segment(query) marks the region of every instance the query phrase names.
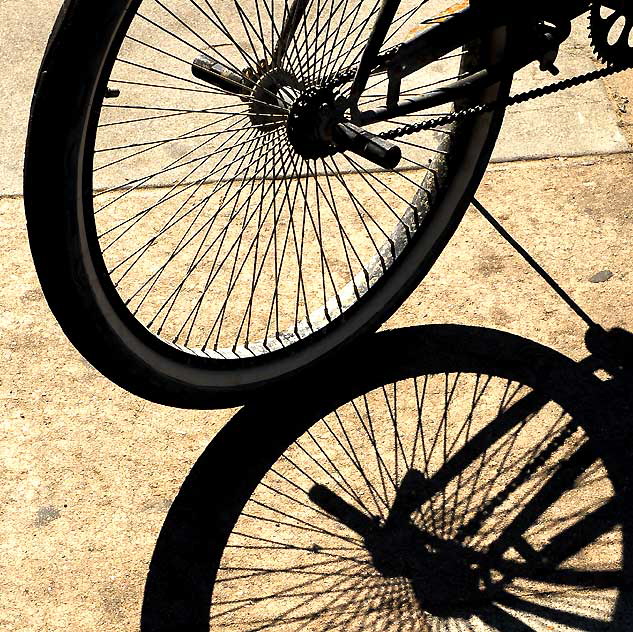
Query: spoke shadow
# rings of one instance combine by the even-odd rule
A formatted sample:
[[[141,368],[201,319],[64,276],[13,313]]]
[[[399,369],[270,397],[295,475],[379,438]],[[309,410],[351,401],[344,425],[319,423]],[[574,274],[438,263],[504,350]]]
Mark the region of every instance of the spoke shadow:
[[[633,354],[631,334],[616,331],[612,337],[588,335],[592,356],[579,364],[529,340],[488,329],[444,325],[411,328],[376,334],[314,373],[285,384],[242,409],[209,445],[187,477],[166,518],[149,568],[141,617],[143,632],[170,630],[472,630],[629,630],[633,614],[631,594],[631,483],[633,376],[626,365]],[[594,373],[599,369],[608,369],[601,380]]]

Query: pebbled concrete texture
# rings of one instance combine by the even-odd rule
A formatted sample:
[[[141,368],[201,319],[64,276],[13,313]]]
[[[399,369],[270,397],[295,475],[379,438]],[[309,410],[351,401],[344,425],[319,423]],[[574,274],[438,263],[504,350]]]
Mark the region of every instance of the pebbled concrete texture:
[[[618,118],[608,95],[608,88],[604,81],[595,81],[585,85],[508,108],[503,129],[494,151],[493,162],[595,154],[618,153],[629,150],[630,145],[618,125]],[[587,19],[581,18],[575,22],[571,37],[564,43],[556,64],[560,71],[558,78],[540,71],[536,62],[515,75],[511,93],[515,94],[533,89],[560,79],[587,73],[599,67],[591,53],[587,29]]]
[[[28,249],[20,190],[21,160],[30,93],[41,54],[59,3],[46,0],[26,6],[15,0],[0,0],[0,195],[0,288],[0,410],[0,487],[4,501],[0,510],[0,629],[15,632],[137,631],[148,565],[168,509],[197,459],[236,410],[181,411],[149,403],[119,389],[86,364],[71,346],[50,313],[39,288]],[[548,102],[536,102],[509,114],[497,152],[478,196],[595,320],[607,327],[618,326],[633,330],[633,272],[630,259],[633,239],[633,159],[627,153],[631,137],[632,72]],[[582,341],[585,327],[472,208],[426,280],[384,327],[389,328],[445,322],[488,326],[534,339],[579,360],[587,354]],[[595,68],[580,31],[561,57],[561,67],[577,72]],[[537,77],[532,68],[520,76],[514,91],[530,88]]]
[[[0,200],[3,249],[0,259],[0,337],[2,421],[0,425],[1,485],[4,500],[0,525],[0,590],[3,594],[0,628],[13,632],[82,632],[95,629],[117,632],[137,630],[149,562],[167,511],[194,463],[236,410],[206,411],[176,410],[146,402],[114,386],[85,363],[67,341],[45,305],[30,259],[19,198]],[[630,248],[633,238],[633,162],[629,156],[600,156],[492,165],[480,190],[480,198],[593,318],[607,327],[621,326],[633,331],[633,289]],[[532,338],[579,360],[587,354],[582,341],[585,327],[471,207],[459,230],[426,279],[384,328],[446,322],[487,326]],[[603,283],[591,283],[591,277],[606,269],[614,275]]]
[[[505,127],[496,148],[493,161],[501,161],[622,152],[630,147],[620,130],[604,82],[598,82],[543,99],[540,103],[534,101],[508,110]],[[0,4],[0,143],[0,195],[21,195],[23,148],[27,130],[30,102],[40,61],[51,29],[61,4],[60,0],[44,0],[30,3],[26,12],[23,3],[16,0],[3,0]],[[558,62],[562,77],[587,72],[597,67],[589,47],[585,19],[577,21],[572,37],[563,46]],[[512,93],[531,89],[556,79],[540,72],[536,63],[517,74]]]
[[[0,5],[0,131],[0,195],[22,195],[22,168],[24,148],[31,99],[38,70],[48,37],[62,2],[58,0],[31,1],[25,4],[16,0],[1,0]]]

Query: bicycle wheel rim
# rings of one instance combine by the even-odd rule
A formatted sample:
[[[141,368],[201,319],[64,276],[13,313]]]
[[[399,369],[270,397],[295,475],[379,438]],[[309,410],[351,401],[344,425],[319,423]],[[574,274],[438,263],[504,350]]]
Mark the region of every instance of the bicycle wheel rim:
[[[104,328],[110,331],[135,358],[135,363],[149,368],[158,378],[190,386],[186,405],[193,405],[199,389],[200,403],[211,392],[232,392],[256,387],[306,366],[365,330],[373,328],[393,310],[430,266],[454,228],[465,205],[469,186],[480,176],[501,118],[501,113],[477,121],[462,154],[467,167],[457,174],[439,209],[435,210],[424,230],[417,233],[391,267],[389,279],[380,278],[361,302],[352,305],[339,317],[309,336],[290,345],[259,356],[235,357],[228,362],[201,350],[193,350],[161,340],[134,318],[115,289],[104,266],[92,226],[90,153],[97,124],[98,107],[84,103],[83,108],[91,112],[91,117],[83,121],[81,140],[77,148],[77,161],[84,169],[84,180],[75,198],[78,219],[81,256],[87,272],[87,292],[105,318]],[[103,351],[94,349],[95,341],[77,330],[76,324],[66,328],[71,338],[89,360],[114,380],[137,392],[143,391],[152,399],[167,397],[166,391],[159,395],[153,387],[153,394],[141,384],[130,385],[129,380],[121,376],[121,362],[114,372],[103,358]],[[129,3],[106,47],[111,52],[102,58],[98,72],[90,71],[100,79],[85,96],[91,104],[100,103],[109,76],[108,65],[137,3]],[[486,97],[492,99],[500,88],[496,85]],[[59,319],[69,323],[71,319],[66,313]],[[497,52],[503,47],[498,42],[494,47]],[[41,272],[43,279],[49,273]],[[55,311],[68,311],[63,307]]]

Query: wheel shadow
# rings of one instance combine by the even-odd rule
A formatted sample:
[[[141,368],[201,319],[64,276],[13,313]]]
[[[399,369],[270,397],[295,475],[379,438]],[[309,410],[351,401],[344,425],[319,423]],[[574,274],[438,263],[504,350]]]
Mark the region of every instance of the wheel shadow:
[[[146,583],[141,622],[143,632],[170,630],[324,630],[328,629],[441,630],[629,630],[633,614],[631,594],[631,484],[633,377],[616,358],[631,354],[631,335],[620,331],[616,343],[599,337],[587,338],[594,355],[578,364],[550,349],[510,334],[482,328],[443,325],[410,328],[375,334],[315,372],[285,384],[243,408],[211,442],[185,480],[168,513],[154,551]],[[607,368],[600,380],[594,372]]]

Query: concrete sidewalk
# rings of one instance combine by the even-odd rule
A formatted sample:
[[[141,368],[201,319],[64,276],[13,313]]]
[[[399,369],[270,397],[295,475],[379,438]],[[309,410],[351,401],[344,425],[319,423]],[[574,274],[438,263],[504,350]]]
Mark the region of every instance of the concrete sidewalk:
[[[578,155],[616,153],[628,150],[629,145],[618,127],[618,120],[604,82],[593,83],[535,102],[529,102],[508,111],[505,126],[494,155],[494,161],[504,161]],[[44,0],[30,7],[25,15],[24,4],[16,0],[4,0],[0,6],[0,129],[4,130],[0,138],[0,196],[22,195],[21,177],[24,142],[33,87],[47,39],[60,5],[60,0]],[[584,20],[577,21],[572,37],[564,45],[557,63],[563,77],[587,72],[597,67],[590,50]],[[555,78],[543,75],[535,64],[517,74],[512,92],[529,90]]]
[[[28,7],[16,0],[3,0],[0,6],[0,130],[0,224],[3,236],[0,283],[0,357],[4,365],[0,389],[3,408],[0,442],[4,468],[0,477],[4,499],[0,524],[0,629],[15,632],[131,632],[138,629],[147,568],[168,508],[200,454],[235,411],[180,411],[152,404],[118,389],[85,363],[66,340],[43,300],[28,250],[21,197],[21,163],[29,100],[39,60],[59,3],[46,0]],[[495,156],[478,196],[594,319],[606,327],[621,326],[633,331],[633,273],[630,254],[633,241],[633,158],[629,155],[627,98],[633,99],[632,70],[623,76],[544,101],[530,103],[509,113]],[[585,327],[472,208],[430,275],[388,323],[385,328],[448,322],[489,326],[531,338],[578,359],[586,355],[582,340]],[[561,71],[577,73],[595,68],[583,31],[578,31],[560,58]],[[530,68],[518,76],[515,91],[537,86],[541,76]],[[608,270],[613,274],[606,282],[591,282],[596,273]]]
[[[85,363],[69,344],[50,314],[39,289],[25,239],[20,199],[0,200],[0,220],[4,237],[0,299],[0,357],[4,365],[0,394],[4,406],[1,435],[3,508],[0,526],[0,590],[3,595],[0,628],[13,632],[81,632],[92,630],[119,632],[137,630],[148,566],[168,508],[198,457],[235,411],[179,411],[149,403],[118,389]],[[490,168],[479,197],[590,314],[605,327],[620,326],[633,330],[633,292],[630,245],[633,241],[633,160],[628,155],[496,164]],[[539,341],[578,359],[587,355],[582,342],[585,326],[472,209],[431,273],[385,328],[448,322],[489,326]],[[593,283],[589,280],[604,269],[614,274],[606,283]]]

